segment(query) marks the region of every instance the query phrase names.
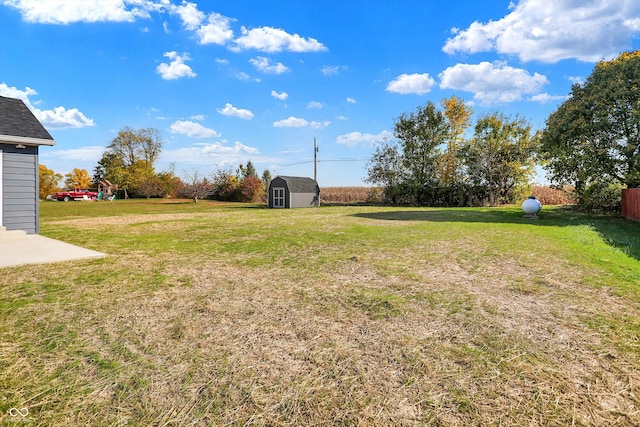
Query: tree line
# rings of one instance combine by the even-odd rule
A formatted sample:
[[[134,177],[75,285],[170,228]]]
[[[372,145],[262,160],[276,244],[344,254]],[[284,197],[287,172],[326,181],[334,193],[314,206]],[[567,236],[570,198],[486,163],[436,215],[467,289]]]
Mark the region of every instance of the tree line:
[[[265,198],[267,185],[271,179],[271,173],[266,169],[260,178],[250,159],[245,165],[241,164],[235,171],[231,169],[218,170],[211,176],[205,176],[197,171],[188,172],[183,178],[176,176],[173,165],[168,171],[156,172],[155,165],[162,148],[162,141],[158,130],[152,128],[134,129],[124,126],[106,148],[91,176],[85,169],[75,169],[64,176],[49,169],[44,165],[40,165],[40,198],[44,198],[58,189],[59,182],[64,178],[65,188],[97,188],[100,183],[108,181],[127,191],[127,196],[148,198],[159,197],[189,198],[195,201],[206,198],[225,201],[256,202]]]
[[[519,117],[512,118],[497,112],[481,116],[472,127],[472,111],[460,98],[454,97],[442,100],[439,107],[431,102],[399,117],[394,124],[393,138],[379,143],[367,167],[367,182],[383,187],[386,202],[439,206],[466,206],[493,205],[520,201],[528,189],[536,164],[545,169],[553,187],[571,186],[580,208],[593,211],[619,211],[622,188],[640,187],[640,51],[622,53],[616,59],[600,61],[585,82],[574,84],[569,96],[546,121],[544,129],[535,132],[527,121]]]
[[[474,127],[472,137],[464,137],[472,123],[472,109],[456,96],[441,101],[440,108],[431,102],[399,117],[394,124],[393,138],[379,143],[367,167],[367,182],[383,187],[385,199],[388,203],[437,206],[463,206],[494,205],[514,202],[516,198],[522,196],[522,191],[529,183],[535,171],[534,156],[538,135],[524,119],[507,117],[499,113],[488,114],[479,118]]]

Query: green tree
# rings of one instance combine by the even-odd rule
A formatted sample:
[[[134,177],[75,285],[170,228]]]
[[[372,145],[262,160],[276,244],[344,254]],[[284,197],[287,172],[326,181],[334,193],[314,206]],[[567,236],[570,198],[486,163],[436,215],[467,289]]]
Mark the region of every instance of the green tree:
[[[243,179],[245,178],[252,177],[258,178],[257,172],[254,166],[251,161],[250,159],[245,166],[241,164],[239,166],[238,176]]]
[[[469,181],[475,189],[480,187],[486,195],[489,204],[494,205],[513,202],[514,190],[528,184],[535,170],[534,155],[538,138],[537,134],[532,132],[531,125],[521,118],[511,119],[499,113],[494,113],[480,117],[475,126],[474,137],[463,151]]]
[[[50,169],[48,169],[45,165],[39,164],[39,198],[43,199],[54,192],[59,190],[59,183],[63,176]]]
[[[155,165],[162,148],[162,141],[159,131],[153,128],[135,129],[126,126],[119,131],[117,135],[107,147],[94,172],[94,181],[106,179],[117,184],[122,188],[127,188],[135,192],[136,188],[140,187],[145,183],[152,182],[155,175]],[[148,188],[147,184],[143,187]]]
[[[270,171],[267,169],[265,169],[262,174],[261,178],[265,186],[268,186],[270,183],[272,179],[272,175]]]
[[[105,151],[101,159],[99,160],[97,165],[94,169],[93,177],[94,185],[96,186],[102,181],[107,180],[115,184],[119,184],[124,182],[124,177],[126,173],[126,169],[122,158],[110,151]]]
[[[81,188],[85,189],[90,187],[92,183],[92,179],[88,172],[84,169],[74,168],[73,171],[65,175],[65,186],[70,189],[73,188]]]
[[[450,135],[450,130],[446,117],[433,103],[429,102],[424,106],[420,106],[413,112],[402,114],[394,124],[394,141],[386,141],[378,145],[375,152],[367,166],[367,182],[384,186],[385,199],[393,203],[401,203],[422,204],[429,203],[431,190],[440,183],[438,164],[442,155],[439,147],[447,142]]]
[[[367,173],[366,182],[376,185],[382,186],[383,190],[384,199],[387,203],[396,204],[400,202],[403,198],[404,168],[400,148],[396,141],[391,141],[387,140],[378,143],[376,147],[375,151],[367,165]]]
[[[552,182],[559,184],[573,184],[580,199],[590,185],[604,181],[629,187],[640,187],[640,51],[624,53],[612,60],[599,62],[584,84],[577,84],[572,87],[571,96],[547,119],[541,142],[540,156],[544,161]]]
[[[421,204],[425,202],[424,189],[438,182],[437,164],[442,152],[438,147],[446,142],[449,135],[449,128],[447,124],[445,115],[430,101],[425,107],[418,107],[416,111],[408,114],[404,113],[399,117],[394,125],[394,136],[399,141],[403,170],[404,190],[409,192],[413,203]]]

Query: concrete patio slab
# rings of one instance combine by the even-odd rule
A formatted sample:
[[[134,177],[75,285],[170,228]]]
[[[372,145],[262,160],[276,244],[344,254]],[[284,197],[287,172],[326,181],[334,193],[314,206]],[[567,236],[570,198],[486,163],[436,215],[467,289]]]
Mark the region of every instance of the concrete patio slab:
[[[107,256],[106,254],[73,245],[57,240],[38,235],[29,234],[19,231],[2,231],[0,234],[0,268],[23,265],[48,263],[95,258],[99,258]]]

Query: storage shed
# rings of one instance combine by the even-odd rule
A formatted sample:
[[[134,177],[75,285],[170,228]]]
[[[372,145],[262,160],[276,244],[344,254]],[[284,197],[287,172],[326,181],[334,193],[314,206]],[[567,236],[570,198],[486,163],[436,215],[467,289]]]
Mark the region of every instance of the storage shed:
[[[271,208],[291,208],[314,207],[320,206],[320,189],[317,183],[314,179],[303,177],[277,176],[269,183],[268,198],[268,206]]]
[[[39,234],[39,171],[38,150],[40,145],[51,146],[56,145],[53,138],[23,102],[22,100],[0,96],[0,230],[22,230],[30,234]]]

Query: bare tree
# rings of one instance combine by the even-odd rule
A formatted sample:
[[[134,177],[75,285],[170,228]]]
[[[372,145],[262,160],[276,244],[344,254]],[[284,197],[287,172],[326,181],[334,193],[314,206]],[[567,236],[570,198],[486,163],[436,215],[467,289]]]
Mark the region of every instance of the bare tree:
[[[199,199],[205,198],[213,193],[214,186],[210,180],[202,176],[198,170],[193,170],[190,172],[185,173],[184,178],[182,181],[182,187],[180,191],[181,196],[193,199],[194,203],[197,203]]]

